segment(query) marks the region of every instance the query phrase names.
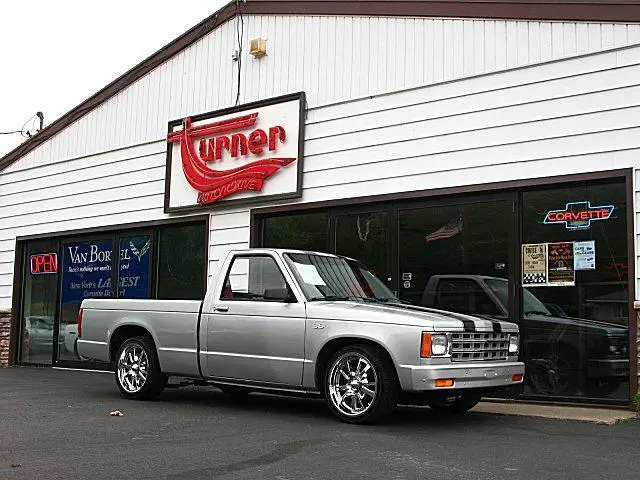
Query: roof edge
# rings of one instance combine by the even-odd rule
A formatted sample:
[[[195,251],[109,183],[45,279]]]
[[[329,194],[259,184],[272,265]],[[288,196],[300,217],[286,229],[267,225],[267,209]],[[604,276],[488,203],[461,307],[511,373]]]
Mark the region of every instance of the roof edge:
[[[435,0],[427,1],[405,0],[363,1],[313,0],[248,0],[239,4],[243,14],[319,15],[443,17],[554,21],[583,21],[633,23],[640,22],[640,0]],[[236,0],[230,2],[126,72],[93,95],[60,117],[41,131],[15,148],[0,159],[0,173],[12,164],[103,103],[141,78],[148,73],[222,24],[234,18],[236,14]]]

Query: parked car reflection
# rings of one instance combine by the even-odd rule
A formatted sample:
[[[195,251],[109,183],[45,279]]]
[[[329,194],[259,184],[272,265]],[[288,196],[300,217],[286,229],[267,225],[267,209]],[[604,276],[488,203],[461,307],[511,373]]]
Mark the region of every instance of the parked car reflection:
[[[527,369],[527,383],[533,393],[551,396],[578,396],[609,397],[629,379],[629,355],[628,328],[619,324],[567,316],[561,309],[545,305],[528,289],[523,290],[523,316],[520,326]],[[499,318],[508,318],[508,280],[501,278],[477,275],[434,275],[429,280],[424,291],[421,304],[425,306],[480,316]]]
[[[51,363],[53,351],[54,337],[54,322],[55,320],[53,316],[26,316],[24,319],[22,349],[23,357],[23,361],[28,361],[34,363]],[[59,331],[58,342],[58,352],[70,352],[77,357],[77,324],[67,326]]]

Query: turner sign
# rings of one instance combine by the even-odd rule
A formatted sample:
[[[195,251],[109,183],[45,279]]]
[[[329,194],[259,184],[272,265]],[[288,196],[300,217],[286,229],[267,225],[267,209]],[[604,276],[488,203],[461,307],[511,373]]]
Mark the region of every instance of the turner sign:
[[[592,221],[603,220],[608,220],[611,216],[614,209],[614,205],[600,206],[591,206],[590,201],[575,202],[567,203],[564,210],[552,210],[547,213],[544,220],[544,224],[555,224],[564,223],[566,228],[572,230],[578,230],[589,229]]]
[[[304,93],[299,93],[207,114],[188,117],[169,123],[165,207],[165,211],[172,211],[242,202],[254,202],[277,198],[295,198],[301,195],[302,152]]]

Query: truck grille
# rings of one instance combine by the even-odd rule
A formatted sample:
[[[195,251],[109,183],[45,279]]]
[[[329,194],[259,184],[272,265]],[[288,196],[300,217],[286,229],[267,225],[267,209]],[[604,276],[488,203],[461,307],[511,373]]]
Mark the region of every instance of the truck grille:
[[[451,333],[451,355],[452,361],[473,361],[496,360],[504,360],[507,358],[509,345],[509,333]]]

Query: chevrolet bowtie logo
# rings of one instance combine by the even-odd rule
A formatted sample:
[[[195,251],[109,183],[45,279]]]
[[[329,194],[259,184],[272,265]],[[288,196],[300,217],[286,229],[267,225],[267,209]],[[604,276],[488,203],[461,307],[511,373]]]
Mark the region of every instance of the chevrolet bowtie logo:
[[[564,223],[566,228],[570,230],[580,230],[589,229],[592,221],[601,220],[606,220],[610,218],[615,207],[613,205],[603,206],[591,206],[590,201],[575,202],[567,203],[564,210],[553,210],[548,212],[544,220],[544,224],[553,224]]]

